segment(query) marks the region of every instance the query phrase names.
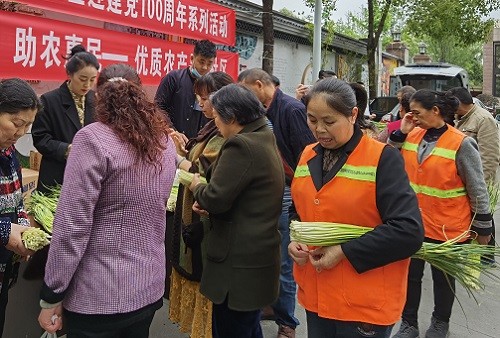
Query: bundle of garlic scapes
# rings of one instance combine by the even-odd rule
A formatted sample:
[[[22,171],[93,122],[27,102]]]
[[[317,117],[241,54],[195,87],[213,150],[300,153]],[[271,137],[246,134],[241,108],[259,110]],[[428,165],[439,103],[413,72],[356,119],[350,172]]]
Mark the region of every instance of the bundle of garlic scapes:
[[[485,245],[481,245],[476,242],[456,245],[468,238],[469,234],[467,232],[458,237],[439,244],[424,242],[420,250],[411,257],[422,259],[454,278],[465,288],[469,295],[473,295],[474,290],[484,289],[484,283],[478,278],[481,273],[493,280],[500,281],[500,276],[494,273],[495,268],[490,265],[484,265],[479,258],[484,255],[500,256],[500,247]],[[292,221],[290,225],[290,240],[313,246],[329,246],[341,244],[360,237],[374,228],[346,224],[323,222],[306,222]]]

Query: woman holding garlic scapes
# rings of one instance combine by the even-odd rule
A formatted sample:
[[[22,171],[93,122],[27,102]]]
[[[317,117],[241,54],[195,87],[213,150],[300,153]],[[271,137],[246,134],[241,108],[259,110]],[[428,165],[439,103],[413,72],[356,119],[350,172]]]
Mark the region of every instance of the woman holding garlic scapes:
[[[471,230],[479,244],[487,245],[491,237],[492,220],[487,189],[482,169],[480,156],[475,140],[451,126],[459,103],[458,99],[449,92],[438,92],[422,89],[412,95],[410,101],[410,111],[402,119],[400,129],[391,133],[389,142],[400,148],[411,184],[416,193],[422,215],[425,234],[425,242],[441,243],[459,236]],[[449,323],[455,296],[455,279],[431,265],[434,299],[434,308],[431,319],[431,324],[424,337],[431,338],[446,337],[449,330]],[[408,292],[400,330],[394,337],[419,337],[418,318],[418,311],[422,289],[422,280],[425,264],[424,260],[412,258],[408,278]],[[469,238],[465,235],[460,242],[465,243]]]
[[[193,337],[208,338],[212,336],[212,303],[199,292],[199,283],[201,279],[202,267],[202,253],[205,249],[203,242],[203,237],[209,226],[208,220],[194,212],[192,208],[194,201],[192,192],[185,186],[180,184],[174,219],[172,249],[172,269],[169,299],[169,317],[173,322],[179,323],[181,332],[188,332]],[[233,83],[233,79],[227,74],[223,72],[212,72],[201,77],[194,83],[194,90],[203,113],[210,121],[199,131],[197,136],[184,144],[182,135],[177,132],[171,133],[177,147],[177,162],[180,169],[205,176],[208,168],[215,160],[224,141],[218,130],[213,118],[213,108],[210,102],[209,97],[212,93],[229,84]]]
[[[338,79],[326,79],[315,84],[305,98],[308,124],[318,142],[306,147],[297,166],[291,188],[293,203],[291,217],[296,217],[305,222],[328,222],[349,224],[375,228],[367,234],[340,245],[321,247],[312,247],[293,241],[289,244],[289,252],[295,262],[294,276],[298,286],[298,300],[306,310],[308,333],[308,338],[349,337],[389,337],[393,324],[399,320],[404,305],[409,257],[420,248],[423,238],[421,219],[415,194],[411,189],[404,168],[403,162],[397,150],[365,136],[355,122],[358,112],[355,95],[348,83]]]
[[[20,79],[13,78],[11,79],[0,80],[0,202],[0,289],[0,337],[3,331],[10,279],[15,277],[15,270],[12,262],[14,253],[24,256],[31,255],[32,251],[27,250],[22,242],[21,235],[30,225],[24,207],[22,193],[22,187],[21,168],[16,156],[14,145],[20,137],[26,133],[33,122],[37,113],[41,108],[41,103],[36,94],[29,84]]]

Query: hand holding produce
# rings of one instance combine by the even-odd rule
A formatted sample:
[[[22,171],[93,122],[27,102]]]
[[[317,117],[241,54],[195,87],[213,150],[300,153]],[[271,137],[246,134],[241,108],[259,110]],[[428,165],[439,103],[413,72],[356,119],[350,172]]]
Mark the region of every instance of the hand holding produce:
[[[321,272],[323,270],[328,270],[334,268],[345,256],[342,250],[340,245],[333,245],[335,246],[320,247],[310,251],[310,258],[311,264],[315,267],[317,272]]]
[[[46,232],[40,229],[32,227],[28,227],[22,234],[21,236],[24,246],[28,249],[33,251],[37,251],[41,249],[50,243],[48,236]]]
[[[288,246],[288,250],[289,254],[294,261],[294,262],[300,266],[306,264],[309,259],[309,251],[307,245],[300,243],[292,241]]]
[[[33,252],[25,247],[23,243],[22,236],[23,232],[28,231],[26,230],[30,228],[24,226],[13,223],[11,223],[11,229],[9,239],[6,248],[11,251],[23,257],[28,256],[33,254]]]
[[[184,185],[188,187],[190,186],[194,178],[195,174],[181,169],[179,172],[179,182]],[[200,182],[206,184],[207,182],[205,178],[201,176],[200,177]]]

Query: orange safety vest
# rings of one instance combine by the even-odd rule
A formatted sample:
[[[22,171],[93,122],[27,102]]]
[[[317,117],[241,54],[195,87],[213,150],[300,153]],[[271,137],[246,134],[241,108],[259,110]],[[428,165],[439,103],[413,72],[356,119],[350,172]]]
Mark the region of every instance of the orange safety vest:
[[[458,174],[455,160],[457,152],[466,135],[449,125],[447,130],[438,140],[430,155],[419,164],[417,159],[418,153],[418,147],[427,131],[421,128],[416,128],[408,134],[407,138],[402,147],[401,152],[405,162],[405,166],[412,188],[416,192],[424,226],[425,237],[437,240],[444,241],[457,237],[469,229],[472,219],[470,201],[463,182]]]
[[[399,320],[406,300],[407,278],[409,259],[399,261],[359,274],[345,258],[336,267],[318,273],[309,261],[303,266],[294,265],[294,276],[298,286],[298,300],[305,309],[317,313],[321,317],[344,321],[355,321],[381,325],[391,325]],[[375,228],[382,223],[376,204],[376,182],[377,166],[384,148],[383,144],[364,135],[336,176],[317,191],[314,185],[307,162],[317,155],[313,148],[315,144],[306,147],[297,166],[291,188],[292,198],[301,221],[316,221],[342,223]]]

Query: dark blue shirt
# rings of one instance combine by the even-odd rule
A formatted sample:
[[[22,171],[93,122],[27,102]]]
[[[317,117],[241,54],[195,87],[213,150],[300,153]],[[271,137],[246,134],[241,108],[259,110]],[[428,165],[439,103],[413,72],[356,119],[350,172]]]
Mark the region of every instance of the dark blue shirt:
[[[162,79],[155,96],[155,100],[160,108],[167,113],[175,129],[184,134],[189,138],[193,138],[197,136],[198,132],[208,121],[202,112],[195,95],[193,88],[194,83],[196,79],[190,74],[190,70],[188,68],[184,69],[176,70],[171,71]]]
[[[273,100],[267,110],[267,118],[271,121],[279,150],[282,156],[289,166],[295,171],[300,155],[306,146],[316,141],[312,133],[307,125],[306,112],[306,108],[302,102],[290,96],[285,94],[277,87]]]

